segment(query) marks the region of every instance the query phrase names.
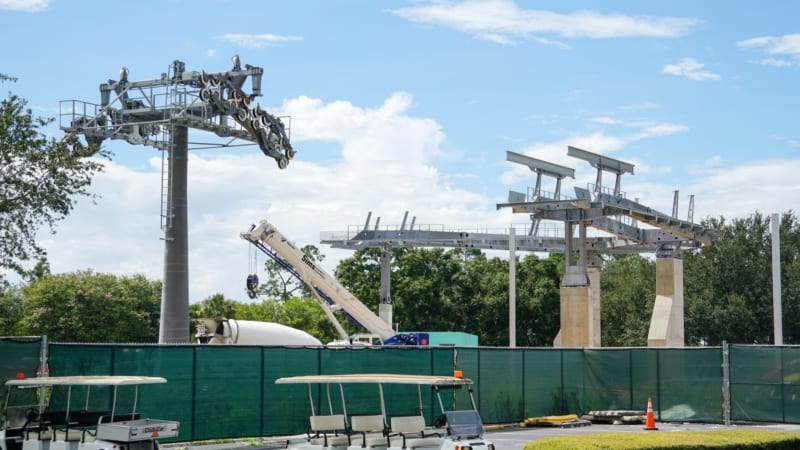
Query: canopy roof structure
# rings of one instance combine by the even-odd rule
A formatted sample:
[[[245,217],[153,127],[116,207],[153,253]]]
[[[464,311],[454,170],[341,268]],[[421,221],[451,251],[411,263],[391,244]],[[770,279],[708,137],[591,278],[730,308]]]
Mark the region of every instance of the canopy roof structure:
[[[140,376],[64,376],[60,377],[41,377],[7,380],[6,386],[27,387],[69,386],[114,386],[131,385],[152,384],[167,383],[166,379],[162,377]]]
[[[447,376],[414,375],[400,374],[345,374],[341,375],[310,375],[278,378],[275,384],[347,384],[351,383],[372,384],[396,384],[449,386],[458,385],[469,385],[473,383],[471,379]]]

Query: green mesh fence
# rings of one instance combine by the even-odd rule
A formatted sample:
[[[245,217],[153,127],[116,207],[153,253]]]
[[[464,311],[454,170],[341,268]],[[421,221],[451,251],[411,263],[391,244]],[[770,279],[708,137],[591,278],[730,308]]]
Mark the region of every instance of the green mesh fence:
[[[731,420],[800,423],[800,348],[788,347],[731,346],[730,351],[730,370]]]
[[[568,413],[580,414],[595,409],[606,409],[603,407],[597,407],[593,408],[586,405],[584,391],[585,368],[583,361],[583,351],[575,349],[560,350],[562,354],[561,368],[562,376],[562,388],[563,392],[562,401],[562,410],[557,414],[570,414]]]
[[[628,349],[630,356],[631,382],[631,403],[629,407],[632,410],[646,410],[647,403],[647,398],[652,398],[654,402],[654,410],[658,419],[663,420],[658,414],[658,408],[660,395],[659,388],[659,351],[644,349]]]
[[[56,343],[48,346],[51,375],[117,374],[162,376],[168,379],[168,384],[141,386],[137,409],[145,416],[181,421],[181,433],[175,441],[298,434],[308,431],[309,397],[313,398],[317,413],[344,412],[339,387],[326,387],[299,385],[274,384],[278,378],[297,375],[356,373],[395,373],[449,375],[456,369],[474,381],[475,400],[485,423],[514,423],[529,417],[574,413],[580,415],[595,410],[644,410],[651,396],[658,421],[724,421],[722,348],[652,349],[579,349],[444,347],[420,348],[293,348],[248,346],[146,345],[92,345]],[[732,420],[800,423],[800,347],[731,346],[730,351],[730,400]],[[411,386],[384,386],[388,417],[418,413],[421,393],[423,414],[430,425],[441,411],[432,391]],[[0,339],[0,375],[11,379],[20,369],[28,376],[36,375],[41,342]],[[380,413],[380,408],[375,385],[345,385],[343,391],[348,415]],[[442,392],[447,409],[469,408],[469,394],[464,390]],[[89,409],[104,410],[110,408],[110,393],[93,389]],[[66,401],[63,392],[52,392],[51,407],[62,407]],[[132,396],[120,390],[118,404],[132,401]],[[84,400],[85,391],[75,390],[71,402]]]
[[[610,410],[629,410],[634,409],[633,402],[632,385],[633,373],[632,354],[630,350],[586,350],[583,355],[585,368],[584,381],[585,400],[587,405],[604,405],[599,409]]]
[[[686,349],[670,349],[658,350],[658,398],[654,397],[654,407],[660,420],[669,420],[719,422],[723,420],[722,374],[722,360],[719,348],[688,348]]]
[[[794,347],[781,348],[781,359],[783,390],[783,394],[782,398],[783,402],[783,422],[800,423],[800,348]]]
[[[22,338],[0,337],[0,382],[5,383],[6,380],[13,379],[20,373],[27,377],[31,377],[36,376],[36,371],[39,366],[42,338],[38,337]]]
[[[504,423],[516,421],[523,415],[524,407],[524,381],[522,368],[524,353],[511,349],[481,349],[478,377],[480,384],[480,395],[479,407],[483,420],[489,423]],[[470,372],[465,375],[469,378]]]
[[[522,377],[524,381],[522,387],[524,391],[523,398],[525,408],[522,417],[536,417],[560,414],[565,408],[564,390],[562,382],[563,376],[562,364],[563,352],[556,352],[546,349],[522,350],[524,359],[522,370]]]

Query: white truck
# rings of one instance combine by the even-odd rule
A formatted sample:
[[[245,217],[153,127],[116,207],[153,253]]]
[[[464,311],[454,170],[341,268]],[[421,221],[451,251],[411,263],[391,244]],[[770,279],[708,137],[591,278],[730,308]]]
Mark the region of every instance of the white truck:
[[[328,274],[311,258],[305,254],[290,241],[272,224],[266,220],[261,220],[258,225],[254,225],[246,232],[241,233],[240,236],[254,245],[289,271],[308,286],[327,316],[332,322],[344,339],[350,339],[332,312],[339,310],[378,338],[383,345],[429,345],[428,333],[398,333],[352,294],[333,277]]]
[[[157,438],[177,437],[180,422],[146,418],[141,418],[137,411],[138,385],[166,383],[166,379],[159,377],[135,376],[65,376],[12,379],[6,382],[6,394],[0,432],[0,450],[109,450],[114,449],[137,450],[159,450]],[[91,394],[104,396],[105,403],[111,408],[100,410],[88,410],[89,406],[100,403],[89,399]],[[66,398],[65,404],[52,405],[56,390],[60,399]]]
[[[250,345],[299,346],[319,346],[323,345],[318,339],[304,331],[273,322],[267,322],[240,320],[229,318],[206,318],[197,320],[195,339],[198,344],[227,344]]]

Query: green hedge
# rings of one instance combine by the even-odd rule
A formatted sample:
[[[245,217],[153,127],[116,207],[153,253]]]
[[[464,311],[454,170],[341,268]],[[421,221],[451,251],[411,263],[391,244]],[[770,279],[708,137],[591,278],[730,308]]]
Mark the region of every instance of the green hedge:
[[[616,432],[584,434],[576,436],[543,438],[526,444],[523,450],[579,450],[624,449],[653,450],[668,449],[695,450],[699,449],[774,450],[792,450],[800,448],[800,435],[794,433],[748,430],[738,430],[724,431],[670,432],[658,432],[622,433]]]

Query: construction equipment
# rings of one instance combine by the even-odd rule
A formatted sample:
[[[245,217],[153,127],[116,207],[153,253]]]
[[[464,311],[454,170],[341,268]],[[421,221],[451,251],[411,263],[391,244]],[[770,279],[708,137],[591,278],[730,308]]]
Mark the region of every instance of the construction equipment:
[[[246,232],[239,234],[243,239],[247,240],[309,287],[316,300],[344,340],[352,341],[334,315],[334,311],[340,311],[351,320],[379,338],[383,345],[428,345],[429,337],[427,333],[398,333],[352,294],[334,278],[325,272],[312,258],[305,254],[290,241],[272,224],[266,220],[261,220],[258,225],[254,225]]]
[[[233,319],[229,318],[206,318],[197,320],[195,340],[198,344],[227,344],[250,345],[295,346],[321,346],[322,344],[319,340],[304,331],[276,323]]]
[[[374,373],[370,374],[308,375],[278,378],[275,384],[307,384],[308,388],[311,413],[309,418],[310,430],[307,436],[299,436],[288,439],[284,448],[291,450],[357,449],[362,448],[393,450],[417,449],[422,450],[495,450],[495,445],[484,436],[484,427],[473,396],[472,380],[458,376],[442,376]],[[363,415],[359,414],[348,415],[348,406],[351,412],[356,406],[347,405],[344,385],[377,385],[377,402],[380,406],[380,414]],[[411,386],[406,395],[412,396],[415,389],[420,407],[413,415],[394,415],[391,406],[392,398],[383,394],[388,386],[398,387]],[[471,407],[455,410],[446,407],[440,391],[458,389],[467,387]],[[424,415],[423,387],[432,389],[435,394],[441,413],[431,427],[426,426]],[[324,385],[327,402],[320,398],[315,402],[311,385]],[[340,405],[341,413],[334,413],[332,389],[334,393],[337,386],[341,397]],[[328,414],[323,413],[326,402]]]
[[[175,438],[178,434],[180,425],[178,421],[142,418],[137,410],[139,386],[166,383],[163,377],[137,376],[94,376],[43,377],[29,378],[19,377],[5,383],[7,389],[5,407],[0,418],[0,450],[100,450],[115,449],[138,450],[159,450],[158,438]],[[89,406],[106,405],[103,409],[90,409]]]

